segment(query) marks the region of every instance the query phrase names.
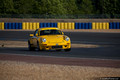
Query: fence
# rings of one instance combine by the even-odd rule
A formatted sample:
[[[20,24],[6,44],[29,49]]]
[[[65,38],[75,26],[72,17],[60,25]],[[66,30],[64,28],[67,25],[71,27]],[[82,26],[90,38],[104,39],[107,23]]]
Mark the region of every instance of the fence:
[[[113,18],[118,19],[120,18],[120,14],[80,14],[78,15],[79,14],[69,15],[65,14],[67,15],[53,15],[43,14],[45,15],[39,14],[0,14],[0,18],[33,18],[46,19],[115,19]]]

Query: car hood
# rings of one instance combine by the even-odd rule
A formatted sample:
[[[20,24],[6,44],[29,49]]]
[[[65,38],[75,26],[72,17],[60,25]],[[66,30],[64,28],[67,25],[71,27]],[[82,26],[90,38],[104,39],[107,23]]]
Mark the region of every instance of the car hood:
[[[63,42],[63,36],[65,35],[46,35],[41,38],[45,38],[47,42],[51,42],[49,43],[56,42]]]

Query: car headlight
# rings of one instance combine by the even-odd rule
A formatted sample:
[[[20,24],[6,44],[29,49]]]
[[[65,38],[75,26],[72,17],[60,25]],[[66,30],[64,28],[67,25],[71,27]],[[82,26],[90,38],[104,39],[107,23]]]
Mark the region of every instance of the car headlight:
[[[66,37],[65,40],[68,41],[69,41],[69,37]]]
[[[46,39],[44,38],[43,37],[42,42],[46,42]]]

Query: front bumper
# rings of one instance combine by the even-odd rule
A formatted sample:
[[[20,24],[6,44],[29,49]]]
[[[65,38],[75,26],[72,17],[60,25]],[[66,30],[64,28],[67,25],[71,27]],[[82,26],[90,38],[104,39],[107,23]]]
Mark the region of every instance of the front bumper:
[[[40,46],[42,50],[54,50],[63,49],[67,49],[71,48],[71,43],[50,43],[44,44],[46,43],[42,43]]]

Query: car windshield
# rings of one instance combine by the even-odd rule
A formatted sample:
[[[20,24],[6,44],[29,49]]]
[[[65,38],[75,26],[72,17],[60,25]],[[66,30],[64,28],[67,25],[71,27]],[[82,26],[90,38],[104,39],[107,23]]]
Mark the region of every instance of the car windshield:
[[[40,35],[62,35],[62,32],[59,30],[41,30],[40,33]]]

